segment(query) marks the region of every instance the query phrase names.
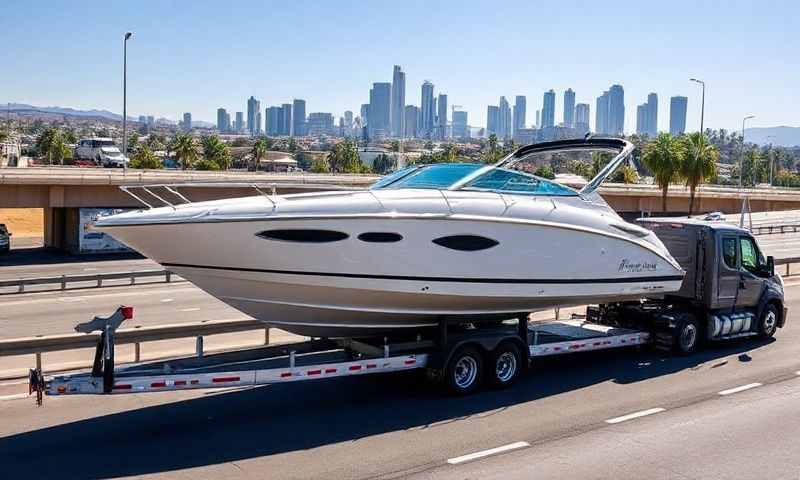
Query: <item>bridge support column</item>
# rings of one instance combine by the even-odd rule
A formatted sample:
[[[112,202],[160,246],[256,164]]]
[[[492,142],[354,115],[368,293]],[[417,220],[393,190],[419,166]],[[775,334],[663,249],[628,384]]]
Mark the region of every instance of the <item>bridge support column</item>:
[[[79,253],[79,208],[57,207],[44,208],[44,246],[47,248],[53,248],[75,254]]]

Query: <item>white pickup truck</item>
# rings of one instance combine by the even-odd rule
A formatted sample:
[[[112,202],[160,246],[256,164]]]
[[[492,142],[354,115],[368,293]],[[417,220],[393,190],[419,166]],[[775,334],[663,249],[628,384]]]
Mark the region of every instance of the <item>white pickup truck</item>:
[[[122,167],[126,164],[128,160],[119,149],[111,138],[94,137],[90,138],[81,139],[75,149],[75,158],[83,160],[93,160],[99,165],[106,167]]]

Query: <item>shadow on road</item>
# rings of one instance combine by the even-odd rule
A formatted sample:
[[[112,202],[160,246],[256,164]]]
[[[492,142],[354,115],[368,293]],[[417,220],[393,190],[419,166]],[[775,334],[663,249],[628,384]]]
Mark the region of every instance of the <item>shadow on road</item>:
[[[69,263],[126,260],[146,258],[135,252],[128,252],[101,254],[73,255],[56,249],[41,247],[23,247],[13,249],[8,253],[0,256],[0,266],[20,266],[43,265]]]
[[[752,341],[721,344],[689,357],[666,357],[653,351],[597,352],[540,361],[515,387],[501,391],[486,391],[467,397],[448,397],[435,388],[425,385],[421,371],[280,385],[221,393],[212,393],[199,398],[132,410],[0,438],[0,467],[5,478],[20,478],[24,475],[65,478],[104,478],[150,474],[304,450],[335,443],[356,441],[363,438],[399,430],[427,428],[436,423],[468,419],[472,416],[606,382],[632,383],[696,367],[721,358],[733,356],[769,343]],[[104,399],[83,397],[87,403]]]

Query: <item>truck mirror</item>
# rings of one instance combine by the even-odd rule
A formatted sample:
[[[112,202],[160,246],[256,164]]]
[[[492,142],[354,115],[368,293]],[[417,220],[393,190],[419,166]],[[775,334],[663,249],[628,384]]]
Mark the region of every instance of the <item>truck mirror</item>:
[[[772,256],[767,256],[767,269],[770,276],[771,277],[775,275],[775,264],[774,257]]]

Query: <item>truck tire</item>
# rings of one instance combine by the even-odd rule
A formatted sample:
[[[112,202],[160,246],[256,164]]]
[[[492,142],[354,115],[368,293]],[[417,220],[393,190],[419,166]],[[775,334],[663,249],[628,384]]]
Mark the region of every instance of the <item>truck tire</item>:
[[[762,312],[758,325],[758,337],[765,339],[772,338],[776,333],[779,316],[778,308],[773,303],[769,303],[765,307]]]
[[[483,356],[479,350],[471,346],[464,346],[455,351],[449,361],[445,373],[445,382],[450,392],[459,395],[465,395],[473,392],[480,387],[483,379],[483,367],[484,365]]]
[[[694,315],[688,314],[682,314],[677,316],[676,320],[678,320],[674,331],[674,336],[673,351],[680,355],[690,355],[696,351],[701,338],[699,324]]]
[[[508,387],[514,383],[519,378],[524,366],[522,355],[518,346],[514,342],[505,341],[496,347],[490,354],[490,361],[486,369],[487,378],[492,387],[499,389]]]

